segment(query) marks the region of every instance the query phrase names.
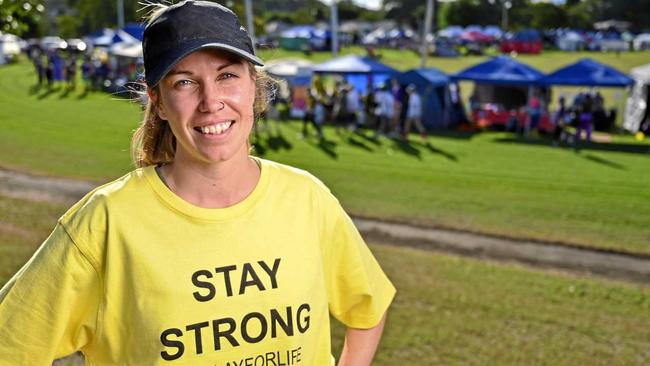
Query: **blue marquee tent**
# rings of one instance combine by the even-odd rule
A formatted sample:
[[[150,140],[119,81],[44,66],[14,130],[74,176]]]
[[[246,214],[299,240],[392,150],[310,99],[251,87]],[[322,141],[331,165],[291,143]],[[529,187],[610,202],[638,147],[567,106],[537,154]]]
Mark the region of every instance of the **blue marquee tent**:
[[[584,58],[575,63],[559,69],[543,78],[539,81],[545,85],[585,86],[604,87],[624,87],[634,84],[633,79],[613,68],[607,65],[599,63],[589,58]]]
[[[319,74],[336,74],[341,75],[362,94],[367,94],[367,86],[370,81],[375,88],[385,82],[393,76],[399,73],[398,71],[371,58],[354,55],[350,55],[334,59],[315,66],[313,72]]]
[[[539,80],[544,77],[543,73],[531,67],[506,56],[500,56],[463,70],[452,76],[452,80],[469,80],[478,83],[527,86],[538,84]]]
[[[132,36],[141,41],[143,40],[143,35],[145,27],[146,26],[142,23],[127,23],[123,29],[123,30]]]
[[[402,73],[395,78],[401,85],[405,86],[412,84],[416,86],[418,92],[422,98],[424,108],[422,121],[427,128],[437,128],[446,127],[448,123],[449,95],[448,84],[451,82],[449,76],[437,69],[433,68],[426,68],[422,69],[415,69]]]
[[[305,25],[301,25],[299,26],[295,26],[282,32],[280,36],[280,47],[290,50],[303,50],[307,49],[316,50],[322,50],[326,49],[331,39],[331,32],[327,30],[317,28],[313,26]]]

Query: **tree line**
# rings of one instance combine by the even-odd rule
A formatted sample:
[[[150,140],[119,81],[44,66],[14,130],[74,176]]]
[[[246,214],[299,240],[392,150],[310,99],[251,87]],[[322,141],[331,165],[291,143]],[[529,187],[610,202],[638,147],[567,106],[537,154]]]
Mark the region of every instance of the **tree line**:
[[[507,10],[508,30],[517,30],[530,27],[540,29],[567,27],[590,30],[597,21],[613,19],[631,22],[634,31],[650,30],[650,0],[566,0],[564,4],[558,5],[548,2],[534,2],[530,0],[460,0],[445,2],[434,0],[435,15],[432,29],[440,29],[450,25],[501,25],[506,3],[511,4]],[[51,34],[56,34],[66,38],[75,37],[92,32],[104,27],[115,27],[117,22],[117,0],[14,0],[0,2],[0,31],[16,34],[25,37],[35,37]],[[313,24],[319,21],[329,21],[330,8],[317,0],[254,0],[254,9],[256,34],[262,34],[263,26],[270,21],[282,21],[292,24]],[[370,10],[358,6],[351,0],[339,0],[338,13],[340,21],[353,20],[375,21],[385,19],[391,19],[421,30],[427,1],[419,0],[384,0],[381,10]],[[141,0],[123,0],[125,22],[142,22],[145,14]],[[244,0],[222,0],[216,1],[233,9],[244,20]],[[149,2],[170,2],[161,0]]]

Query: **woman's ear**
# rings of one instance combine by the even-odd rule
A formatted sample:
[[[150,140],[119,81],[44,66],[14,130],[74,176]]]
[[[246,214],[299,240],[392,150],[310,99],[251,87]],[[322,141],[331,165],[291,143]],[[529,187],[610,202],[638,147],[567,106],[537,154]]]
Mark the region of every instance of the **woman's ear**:
[[[163,120],[167,120],[167,117],[162,104],[159,100],[158,92],[154,89],[149,89],[148,88],[147,93],[152,104],[156,106],[156,110],[159,118]]]

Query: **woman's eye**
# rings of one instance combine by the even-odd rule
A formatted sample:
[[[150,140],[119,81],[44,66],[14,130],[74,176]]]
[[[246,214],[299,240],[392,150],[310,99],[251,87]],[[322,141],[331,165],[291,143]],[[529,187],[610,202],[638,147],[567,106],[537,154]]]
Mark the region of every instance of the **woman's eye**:
[[[231,73],[224,73],[220,75],[219,76],[219,80],[224,80],[234,78],[236,77],[236,75]]]
[[[176,87],[181,87],[186,86],[191,84],[192,82],[191,80],[183,79],[175,82],[174,85]]]

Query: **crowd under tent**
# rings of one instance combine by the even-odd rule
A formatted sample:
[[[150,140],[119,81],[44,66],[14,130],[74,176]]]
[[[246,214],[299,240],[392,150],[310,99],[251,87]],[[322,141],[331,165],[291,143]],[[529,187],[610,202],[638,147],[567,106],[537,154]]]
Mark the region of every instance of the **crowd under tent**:
[[[316,74],[325,75],[340,75],[345,81],[353,86],[359,93],[363,95],[367,94],[369,85],[376,88],[389,81],[389,79],[398,73],[398,71],[374,59],[355,55],[350,55],[337,58],[315,66],[312,71]]]
[[[547,105],[549,97],[547,89],[539,87],[539,81],[544,75],[540,71],[506,56],[499,56],[461,71],[452,76],[452,80],[458,81],[463,80],[475,82],[473,93],[469,102],[472,109],[472,118],[480,127],[499,126],[506,126],[512,113],[516,113],[518,119],[522,121],[527,118],[526,107],[534,94]],[[545,130],[551,129],[548,113],[543,113],[541,118],[540,127]]]
[[[411,85],[415,85],[418,92],[422,99],[423,105],[423,114],[422,121],[426,128],[442,128],[447,127],[450,123],[450,99],[448,86],[450,82],[449,76],[437,69],[433,68],[425,68],[421,69],[414,69],[398,75],[394,78],[404,87]]]
[[[580,86],[593,88],[596,87],[615,87],[624,88],[632,85],[635,81],[628,76],[614,68],[605,64],[600,63],[589,58],[584,58],[574,63],[559,69],[541,79],[540,84],[548,86]],[[606,116],[604,110],[594,116],[594,127],[598,130],[609,130],[614,125],[616,116],[615,112],[611,111]]]
[[[312,68],[312,62],[301,59],[283,59],[270,61],[266,63],[263,69],[270,75],[281,80],[277,91],[279,100],[285,101],[289,99],[292,99],[291,108],[288,114],[293,118],[303,118],[305,114],[307,107],[308,90],[311,84]]]
[[[649,64],[632,69],[630,73],[635,82],[627,101],[625,115],[623,124],[623,128],[633,133],[641,131],[646,134],[650,134],[650,64]]]

